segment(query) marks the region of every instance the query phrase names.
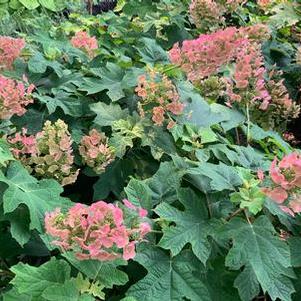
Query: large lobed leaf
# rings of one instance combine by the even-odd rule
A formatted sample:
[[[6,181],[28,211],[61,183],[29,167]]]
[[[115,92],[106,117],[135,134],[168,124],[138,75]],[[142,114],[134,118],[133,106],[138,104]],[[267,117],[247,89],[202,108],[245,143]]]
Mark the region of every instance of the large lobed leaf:
[[[234,218],[224,227],[220,234],[220,238],[227,239],[231,239],[233,245],[226,258],[226,266],[232,269],[237,270],[243,268],[242,272],[236,279],[234,285],[238,288],[241,299],[246,301],[251,300],[259,294],[260,290],[259,284],[264,292],[268,293],[272,300],[278,299],[285,301],[291,300],[291,294],[295,291],[290,278],[294,278],[294,274],[291,267],[290,252],[289,247],[286,242],[277,237],[274,228],[266,216],[259,216],[252,225],[240,218]]]

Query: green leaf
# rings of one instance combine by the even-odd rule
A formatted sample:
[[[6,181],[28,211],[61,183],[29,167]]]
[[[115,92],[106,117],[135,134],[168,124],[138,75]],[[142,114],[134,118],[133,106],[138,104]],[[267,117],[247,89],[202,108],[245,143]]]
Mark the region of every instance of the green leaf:
[[[294,267],[301,267],[301,251],[300,253],[301,247],[301,238],[299,237],[290,237],[288,240],[288,242],[290,247],[291,259],[293,268]]]
[[[84,83],[80,86],[80,90],[85,91],[89,94],[95,94],[108,89],[107,94],[112,101],[116,101],[124,97],[125,95],[123,91],[123,84],[122,82],[125,75],[125,70],[114,63],[108,62],[105,67],[96,69],[94,69],[94,73],[102,78],[84,78]]]
[[[297,8],[296,6],[297,4],[293,2],[293,3],[287,1],[287,2],[279,4],[275,6],[270,10],[275,14],[269,18],[269,23],[273,26],[277,28],[281,28],[285,26],[291,26],[299,22],[300,20],[300,14],[298,14]]]
[[[98,180],[93,187],[94,191],[93,200],[99,200],[107,198],[111,191],[115,196],[119,196],[124,189],[125,183],[129,176],[134,173],[132,162],[126,158],[121,160],[117,159],[107,168],[105,172],[100,175]]]
[[[31,10],[36,8],[39,7],[40,4],[39,3],[37,0],[19,0],[27,9]]]
[[[51,114],[55,112],[57,108],[61,108],[66,115],[69,115],[73,117],[80,117],[85,114],[88,110],[88,106],[85,103],[85,102],[84,98],[79,98],[71,96],[69,93],[60,92],[62,93],[58,93],[53,97],[52,97],[45,95],[35,95],[35,96],[40,102],[45,104],[48,110],[49,114]]]
[[[226,164],[221,163],[217,165],[211,163],[201,162],[198,167],[189,169],[188,171],[190,180],[197,188],[204,192],[220,191],[227,190],[235,190],[235,186],[239,186],[242,184],[242,180],[239,176],[236,169],[234,167],[225,165]]]
[[[108,105],[102,102],[98,102],[90,105],[90,108],[95,114],[96,112],[96,116],[94,120],[94,123],[100,126],[111,126],[115,121],[126,118],[128,114],[128,110],[122,110],[120,106],[117,104],[110,104]]]
[[[117,157],[122,158],[125,154],[127,149],[134,147],[134,140],[138,138],[142,138],[144,133],[142,125],[137,117],[128,116],[127,120],[121,119],[116,121],[112,124],[112,128],[113,134],[109,141],[110,145],[114,146],[115,152]]]
[[[34,56],[29,59],[28,64],[29,71],[33,73],[41,74],[46,72],[47,68],[48,67],[52,68],[59,77],[61,77],[64,75],[61,64],[56,61],[50,61],[46,59],[45,58],[43,54],[39,52],[38,52],[34,54]]]
[[[35,301],[40,301],[43,293],[47,288],[55,284],[62,284],[70,278],[70,273],[71,269],[67,262],[63,260],[58,260],[53,257],[50,261],[38,267],[34,267],[27,264],[21,263],[21,262],[11,268],[11,270],[15,275],[14,279],[11,282],[20,294],[27,294],[33,296]]]
[[[0,166],[6,166],[8,161],[12,161],[15,160],[10,151],[10,148],[8,144],[4,139],[0,139]]]
[[[1,171],[0,174],[0,182],[7,184],[8,188],[4,191],[3,198],[3,203],[4,213],[9,213],[14,212],[22,203],[29,209],[30,220],[29,229],[31,230],[35,229],[41,233],[43,233],[45,213],[53,210],[58,207],[65,208],[71,205],[70,201],[60,196],[64,189],[54,180],[43,180],[39,181],[30,175],[19,162],[12,162],[9,167],[5,176]],[[23,245],[26,239],[19,239],[18,242]]]
[[[144,181],[146,185],[150,188],[151,192],[152,204],[155,205],[164,201],[169,203],[177,200],[177,190],[180,186],[181,179],[185,172],[184,170],[177,167],[171,162],[162,162],[157,172],[150,178]]]
[[[76,284],[74,280],[68,280],[70,281],[66,281],[64,284],[60,284],[62,283],[51,285],[44,290],[42,294],[42,297],[50,301],[79,301],[79,291]],[[90,300],[93,300],[92,296]]]
[[[136,48],[141,56],[141,61],[147,64],[154,64],[158,63],[165,64],[169,62],[168,56],[166,51],[159,46],[156,41],[156,40],[148,38],[143,38],[140,40],[145,45],[142,47],[138,47]]]
[[[151,210],[152,208],[151,194],[152,192],[148,186],[142,181],[140,181],[136,179],[131,179],[128,184],[126,188],[124,189],[130,202],[134,204],[135,206],[142,207],[148,210]]]
[[[16,288],[14,287],[9,291],[3,294],[3,301],[32,301],[32,297],[30,295],[24,294],[19,294]]]
[[[176,224],[163,229],[163,236],[158,244],[165,249],[170,249],[173,256],[178,255],[183,248],[187,243],[191,244],[194,253],[204,265],[208,259],[211,252],[211,245],[208,239],[208,237],[214,230],[216,223],[212,221],[209,221],[205,198],[197,196],[191,189],[180,189],[178,192],[179,201],[184,205],[185,210],[182,211],[166,203],[162,203],[156,207],[155,211],[160,217],[169,222]]]
[[[220,234],[220,238],[227,239],[231,239],[233,245],[226,258],[226,266],[232,269],[237,270],[244,268],[242,274],[236,279],[235,284],[239,291],[240,297],[244,300],[248,301],[257,296],[258,290],[258,284],[260,284],[264,292],[268,293],[272,300],[278,299],[285,301],[291,300],[291,294],[295,291],[292,283],[290,279],[295,276],[291,268],[290,253],[288,245],[278,237],[276,236],[276,232],[267,217],[261,215],[253,224],[249,224],[244,220],[240,218],[233,218],[222,230]]]
[[[182,301],[184,298],[193,301],[212,301],[207,287],[204,283],[196,274],[196,272],[200,273],[202,272],[202,268],[194,256],[189,252],[185,252],[173,258],[168,256],[158,248],[153,248],[149,247],[142,253],[138,253],[134,259],[147,269],[148,273],[144,278],[134,285],[128,290],[127,295],[135,298],[140,301],[152,301],[156,300],[173,301]]]
[[[142,146],[149,146],[151,150],[152,155],[156,160],[160,160],[163,155],[166,154],[170,155],[176,153],[176,148],[174,144],[174,142],[170,134],[165,130],[161,127],[156,126],[156,127],[151,126],[153,127],[145,127],[145,132],[142,139]]]
[[[122,260],[113,261],[105,262],[94,260],[90,260],[80,261],[76,259],[72,253],[69,252],[62,255],[69,261],[71,265],[78,269],[79,271],[90,279],[95,281],[99,281],[103,285],[108,288],[112,288],[114,284],[115,285],[123,285],[127,283],[128,279],[127,274],[122,271],[118,269],[118,266],[126,265],[126,262]]]
[[[39,0],[40,5],[54,12],[58,11],[62,9],[62,6],[58,7],[56,4],[57,1],[53,0]]]

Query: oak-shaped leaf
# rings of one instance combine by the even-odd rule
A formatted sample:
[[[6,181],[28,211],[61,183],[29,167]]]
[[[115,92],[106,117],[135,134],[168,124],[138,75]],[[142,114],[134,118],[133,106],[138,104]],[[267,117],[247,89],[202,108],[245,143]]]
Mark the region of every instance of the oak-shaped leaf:
[[[27,231],[34,230],[34,229],[43,234],[45,213],[53,211],[56,207],[65,208],[70,206],[71,202],[67,199],[60,196],[64,189],[54,180],[50,179],[39,181],[30,175],[20,162],[12,162],[9,166],[6,174],[0,171],[0,181],[8,186],[3,193],[3,209],[5,214],[14,213],[20,205],[24,205],[28,208],[30,220],[29,225],[27,225]],[[24,241],[23,237],[25,229],[23,228],[18,231],[17,227],[12,233],[15,239],[22,245],[28,241],[29,236]],[[12,223],[12,225],[17,225],[20,223]],[[19,218],[16,213],[16,218]]]
[[[210,294],[207,286],[203,280],[199,277],[202,267],[200,263],[194,255],[189,251],[182,252],[182,253],[175,257],[170,257],[158,248],[155,248],[147,246],[144,250],[136,255],[135,260],[147,269],[148,273],[144,278],[132,286],[131,286],[126,295],[134,297],[140,301],[152,301],[156,300],[173,301],[181,301],[185,298],[191,301],[211,301]]]
[[[95,282],[98,281],[106,287],[111,289],[115,285],[123,285],[127,283],[128,277],[126,273],[117,268],[120,266],[126,265],[126,263],[124,260],[106,261],[91,260],[79,261],[75,257],[71,252],[67,252],[62,255],[69,261],[69,263],[77,269],[84,275]]]
[[[185,209],[184,211],[178,209],[164,202],[158,205],[154,211],[163,219],[167,221],[176,224],[163,229],[163,236],[158,245],[165,249],[170,249],[173,256],[179,254],[180,252],[187,243],[191,244],[193,253],[205,264],[211,252],[211,245],[208,236],[216,229],[218,225],[217,221],[209,220],[205,197],[198,196],[190,189],[183,189],[178,190],[178,196],[179,200],[183,205]]]
[[[236,270],[244,268],[234,282],[234,286],[238,289],[240,296],[243,301],[249,301],[256,297],[260,291],[260,285],[264,293],[267,292],[272,300],[279,299],[285,301],[291,301],[291,294],[295,291],[290,278],[294,278],[290,256],[290,252],[288,244],[279,238],[273,226],[266,216],[260,216],[251,224],[240,218],[233,218],[228,224],[224,226],[218,236],[223,239],[228,239],[232,241],[232,247],[229,251],[225,263],[228,268]]]

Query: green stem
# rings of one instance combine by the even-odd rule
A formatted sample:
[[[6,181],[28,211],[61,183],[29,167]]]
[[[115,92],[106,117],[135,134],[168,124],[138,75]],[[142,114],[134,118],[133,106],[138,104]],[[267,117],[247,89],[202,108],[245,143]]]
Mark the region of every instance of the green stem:
[[[249,107],[249,103],[247,103],[246,106],[247,122],[247,142],[249,145],[250,137],[250,120]]]

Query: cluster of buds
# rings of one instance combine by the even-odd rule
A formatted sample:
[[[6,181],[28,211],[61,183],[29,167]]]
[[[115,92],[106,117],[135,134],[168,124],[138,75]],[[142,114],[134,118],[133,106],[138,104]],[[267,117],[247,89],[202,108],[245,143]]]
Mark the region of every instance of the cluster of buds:
[[[34,102],[31,93],[35,87],[31,84],[26,88],[24,83],[4,76],[0,75],[0,119],[8,119],[14,115],[22,116],[26,111],[25,107],[30,104]]]
[[[145,75],[139,76],[138,81],[138,85],[134,90],[141,99],[138,105],[141,117],[144,117],[147,113],[151,113],[153,122],[158,126],[162,126],[167,119],[168,123],[167,128],[172,128],[175,124],[175,122],[172,115],[179,115],[183,112],[184,106],[179,99],[179,95],[175,86],[172,82],[166,75],[162,75],[152,70]]]
[[[263,192],[271,199],[278,204],[283,211],[288,213],[293,216],[296,213],[301,213],[301,158],[300,154],[296,153],[291,153],[278,162],[277,158],[274,159],[271,165],[269,173],[270,178],[272,183],[271,187],[267,187],[263,188]]]
[[[78,31],[71,39],[71,43],[73,47],[78,48],[82,50],[87,53],[90,58],[93,58],[95,55],[95,50],[99,49],[98,48],[98,46],[97,39],[93,36],[91,37],[87,32],[83,31]]]
[[[246,1],[244,0],[192,0],[189,8],[191,17],[196,27],[204,31],[213,30],[221,26],[225,25],[225,20],[224,15],[229,14],[233,12],[241,5]]]
[[[104,172],[106,168],[115,158],[115,152],[113,148],[108,145],[108,138],[104,134],[99,132],[95,129],[93,129],[88,133],[90,134],[82,137],[79,147],[79,152],[82,158],[83,162],[93,169],[96,173],[100,173]]]
[[[8,141],[11,145],[12,152],[24,165],[30,172],[35,174],[38,178],[54,178],[64,186],[75,182],[77,178],[79,171],[73,167],[74,159],[72,147],[72,141],[69,134],[67,125],[62,120],[58,120],[52,125],[50,121],[46,121],[42,131],[33,136],[26,135],[26,130],[23,129],[22,133],[18,133],[13,137],[8,139]]]
[[[53,244],[60,247],[64,251],[72,250],[79,260],[87,260],[91,259],[103,261],[107,261],[114,260],[122,257],[125,261],[135,257],[135,247],[138,242],[143,240],[146,234],[151,231],[151,227],[147,222],[143,221],[148,211],[141,208],[137,212],[137,208],[125,199],[124,211],[115,204],[109,204],[103,201],[99,201],[88,206],[79,203],[70,208],[67,213],[62,213],[59,208],[52,212],[45,215],[45,224],[46,232],[55,238]]]
[[[22,49],[25,47],[25,40],[20,38],[14,38],[7,36],[0,36],[0,70],[7,69],[11,69],[16,58],[18,58],[21,54]]]

